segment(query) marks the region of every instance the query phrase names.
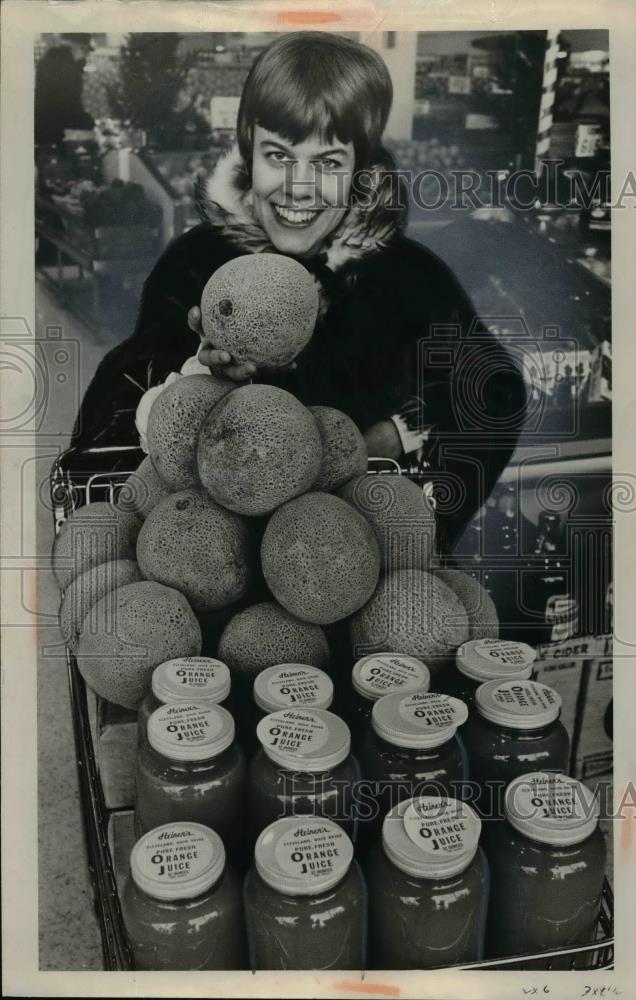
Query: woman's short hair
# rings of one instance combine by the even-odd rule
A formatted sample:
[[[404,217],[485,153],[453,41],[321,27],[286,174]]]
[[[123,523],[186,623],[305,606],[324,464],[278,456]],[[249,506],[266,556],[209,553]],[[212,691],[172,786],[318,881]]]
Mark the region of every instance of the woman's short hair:
[[[378,53],[368,47],[349,38],[327,32],[307,31],[285,34],[275,39],[256,59],[245,82],[238,113],[237,137],[241,153],[247,167],[251,170],[254,126],[258,124],[295,144],[317,133],[327,143],[353,141],[356,169],[367,167],[381,151],[381,140],[392,104],[393,94],[392,82],[386,65]]]

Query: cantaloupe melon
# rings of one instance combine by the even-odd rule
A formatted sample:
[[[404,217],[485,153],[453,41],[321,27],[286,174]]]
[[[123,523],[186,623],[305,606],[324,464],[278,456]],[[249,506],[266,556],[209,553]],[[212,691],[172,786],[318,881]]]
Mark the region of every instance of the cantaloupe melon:
[[[60,607],[59,615],[60,631],[71,653],[76,651],[81,627],[92,606],[105,594],[127,584],[141,581],[143,577],[136,562],[130,559],[102,563],[85,571],[66,588]]]
[[[368,458],[365,440],[353,420],[346,414],[336,408],[321,406],[309,406],[309,410],[317,422],[322,444],[322,459],[318,476],[313,485],[313,489],[328,492],[335,490],[353,477],[364,473],[367,468]]]
[[[451,588],[466,609],[469,625],[469,639],[499,638],[499,620],[495,604],[490,596],[477,580],[465,573],[459,570],[447,568],[434,570],[435,575]]]
[[[137,542],[137,560],[143,576],[182,591],[196,612],[207,612],[224,607],[240,599],[247,591],[252,575],[253,556],[248,528],[239,516],[221,507],[202,489],[188,489],[169,495],[153,509],[144,523]]]
[[[319,472],[322,450],[320,435],[314,417],[293,395],[279,388],[263,384],[240,386],[219,402],[203,421],[198,443],[198,469],[201,482],[217,502],[230,510],[246,515],[266,515],[287,500],[309,489]]]
[[[465,609],[453,591],[441,580],[433,574],[418,570],[400,570],[383,575],[373,596],[352,618],[350,625],[355,656],[360,657],[368,653],[384,651],[412,655],[422,659],[433,672],[440,669],[441,665],[469,636],[468,618]]]
[[[301,621],[274,602],[261,602],[236,614],[225,627],[218,646],[218,657],[237,673],[251,677],[268,667],[283,663],[301,663],[325,669],[329,662],[329,646],[324,632],[320,626]]]
[[[234,258],[216,270],[205,286],[201,302],[202,327],[205,333],[215,347],[227,351],[236,361],[253,363],[258,368],[274,369],[290,365],[310,339],[316,322],[319,301],[316,282],[305,268],[292,258],[277,254],[259,253]]]
[[[66,587],[87,569],[105,562],[136,559],[136,544],[142,521],[133,513],[121,510],[106,501],[98,501],[78,508],[63,523],[55,540],[52,555],[54,572],[61,587]]]
[[[134,513],[144,521],[156,504],[173,491],[163,481],[155,469],[150,456],[146,456],[137,468],[122,485],[115,503],[118,509]]]
[[[394,571],[405,569],[427,569],[434,553],[436,532],[434,512],[422,490],[414,481],[403,475],[393,474],[367,474],[351,479],[338,491],[338,495],[354,506],[365,518],[373,529],[379,544],[383,569]]]
[[[195,615],[182,593],[152,581],[143,581],[126,585],[104,595],[90,610],[82,625],[77,651],[78,666],[87,684],[98,694],[109,701],[133,710],[137,708],[148,689],[154,668],[164,661],[181,656],[195,656],[201,653],[201,632]]]
[[[236,387],[236,382],[209,373],[183,376],[170,383],[157,397],[153,403],[149,414],[146,434],[148,451],[156,471],[169,488],[174,491],[199,485],[196,460],[197,439],[203,420],[216,403]]]
[[[362,606],[370,597],[377,583],[380,569],[380,555],[375,535],[366,520],[345,501],[329,493],[312,492],[291,500],[274,512],[265,529],[261,549],[263,575],[273,595],[281,605],[298,618],[318,624],[328,624],[346,617]]]

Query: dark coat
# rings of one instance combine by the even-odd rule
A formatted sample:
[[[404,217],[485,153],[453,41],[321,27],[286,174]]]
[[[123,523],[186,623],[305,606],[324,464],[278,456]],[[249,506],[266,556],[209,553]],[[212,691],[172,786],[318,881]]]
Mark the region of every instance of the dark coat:
[[[362,430],[401,411],[411,425],[434,425],[437,446],[430,457],[438,487],[438,513],[445,550],[485,500],[510,457],[523,421],[525,389],[520,375],[504,348],[476,319],[472,305],[448,268],[425,248],[395,231],[368,253],[346,255],[332,271],[327,253],[304,263],[321,284],[322,309],[313,337],[298,359],[298,370],[267,380],[290,391],[307,405],[331,405],[349,414]],[[212,273],[225,262],[251,249],[237,243],[235,229],[207,221],[177,238],[167,247],[145,283],[135,332],[103,359],[84,397],[73,436],[73,446],[138,443],[133,417],[142,392],[162,381],[198,351],[199,341],[186,322],[189,308],[200,303],[203,287]]]

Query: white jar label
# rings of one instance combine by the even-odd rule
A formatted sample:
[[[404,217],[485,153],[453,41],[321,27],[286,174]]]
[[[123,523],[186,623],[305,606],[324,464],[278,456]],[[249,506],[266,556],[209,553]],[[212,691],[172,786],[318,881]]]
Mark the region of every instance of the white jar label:
[[[557,692],[551,688],[535,682],[519,680],[521,681],[505,681],[496,686],[492,692],[492,700],[494,704],[509,711],[515,715],[523,715],[534,716],[560,707],[561,699]]]
[[[285,832],[276,845],[274,855],[276,863],[285,874],[299,880],[320,880],[342,871],[343,878],[353,859],[353,845],[348,836],[341,829],[335,829],[333,824],[322,826],[318,823],[306,824],[300,818],[297,824]]]
[[[528,666],[535,657],[528,654],[532,652],[526,645],[512,641],[493,639],[483,639],[476,642],[474,648],[479,655],[490,660],[494,663],[506,667],[516,667],[523,668]]]
[[[480,822],[458,800],[429,797],[411,800],[403,816],[404,828],[411,841],[425,854],[442,858],[454,855],[460,855],[473,850],[478,840],[480,832]]]
[[[560,774],[551,774],[539,773],[535,775],[529,775],[526,780],[519,779],[514,790],[512,808],[516,816],[524,820],[537,822],[543,826],[550,825],[570,824],[581,820],[592,811],[592,815],[596,816],[592,793],[578,782]]]
[[[401,699],[399,703],[399,714],[409,725],[429,729],[445,729],[453,726],[457,727],[465,722],[468,716],[467,706],[459,699],[443,694],[428,692],[416,692]]]
[[[359,680],[371,692],[379,697],[389,693],[393,693],[408,684],[410,689],[425,683],[428,679],[428,672],[419,661],[414,658],[385,654],[370,657],[361,664],[359,671]]]
[[[162,743],[177,747],[184,744],[189,745],[205,744],[216,741],[222,734],[224,727],[223,718],[213,706],[207,707],[198,705],[180,704],[174,704],[161,707],[153,715],[152,720],[153,732],[159,732]]]
[[[312,755],[324,747],[330,738],[329,726],[314,714],[293,709],[287,709],[267,716],[259,722],[257,729],[258,737],[264,747],[273,749],[278,753],[297,755],[300,759],[305,755]]]
[[[149,833],[138,842],[134,850],[132,860],[134,874],[159,886],[175,882],[185,883],[198,879],[211,868],[215,859],[216,841],[203,830],[198,830],[186,824],[170,824],[168,828],[160,828]]]
[[[315,668],[301,666],[295,667],[291,665],[276,670],[268,679],[266,686],[267,698],[275,704],[283,706],[323,703],[328,699],[330,692],[330,685],[328,677]]]
[[[165,666],[165,680],[174,685],[177,692],[182,691],[184,697],[192,696],[195,701],[199,697],[205,698],[208,693],[213,694],[221,685],[225,684],[228,673],[227,665],[218,660],[205,657],[182,657],[170,661]]]

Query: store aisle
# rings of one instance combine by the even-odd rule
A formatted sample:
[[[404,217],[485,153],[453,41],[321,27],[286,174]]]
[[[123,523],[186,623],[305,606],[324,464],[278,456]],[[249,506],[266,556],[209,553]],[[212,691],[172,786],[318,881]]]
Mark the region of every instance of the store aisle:
[[[101,944],[85,857],[65,659],[57,618],[60,597],[57,583],[50,569],[38,572],[37,616],[39,628],[38,661],[38,813],[39,891],[39,966],[42,971],[99,970],[102,966]],[[52,514],[45,504],[46,483],[54,457],[67,447],[78,401],[102,356],[115,342],[94,334],[66,312],[39,281],[36,285],[36,335],[40,341],[48,336],[65,341],[68,348],[64,382],[51,381],[52,390],[48,399],[36,461],[36,481],[41,486],[37,517],[37,547],[39,555],[45,557],[50,553],[54,535]]]

